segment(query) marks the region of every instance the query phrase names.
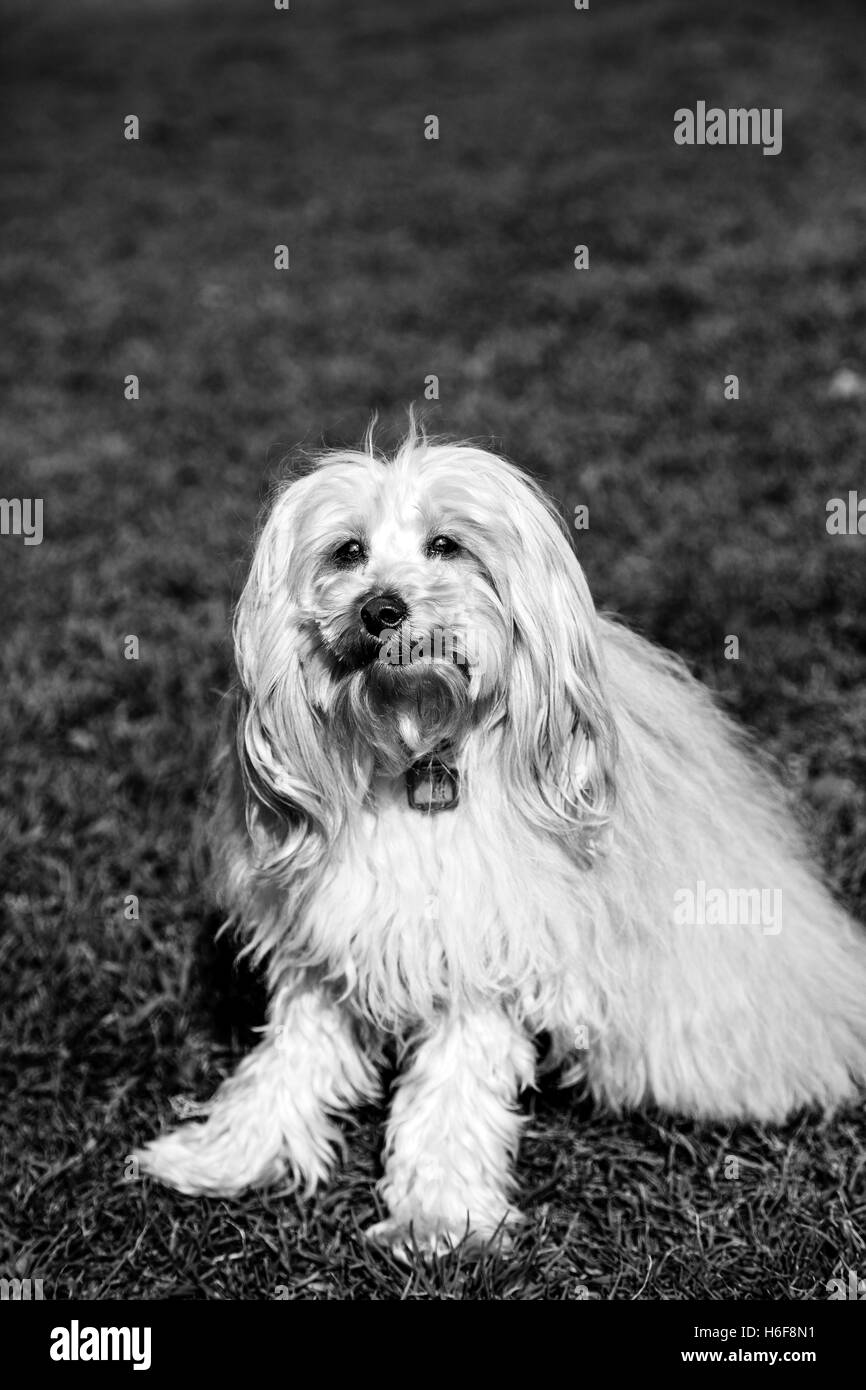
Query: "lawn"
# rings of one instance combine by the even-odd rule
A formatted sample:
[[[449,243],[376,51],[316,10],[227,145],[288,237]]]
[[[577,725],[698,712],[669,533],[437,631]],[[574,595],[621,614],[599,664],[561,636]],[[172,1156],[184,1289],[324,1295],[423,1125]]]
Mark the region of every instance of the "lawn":
[[[827,1122],[802,1116],[782,1130],[710,1127],[650,1114],[617,1119],[551,1087],[533,1098],[518,1175],[528,1223],[514,1256],[407,1269],[366,1246],[358,1231],[375,1216],[381,1115],[368,1111],[349,1127],[346,1164],[314,1202],[256,1194],[237,1202],[184,1199],[128,1176],[129,1151],[171,1119],[171,1099],[205,1098],[250,1044],[264,1004],[258,982],[234,964],[196,877],[191,835],[231,661],[229,622],[258,509],[293,450],[358,439],[374,409],[392,439],[435,373],[440,397],[426,407],[432,429],[487,440],[541,476],[567,513],[590,508],[577,546],[598,603],[683,656],[778,756],[836,892],[862,919],[866,905],[866,539],[826,534],[826,501],[866,485],[866,182],[866,19],[844,5],[619,0],[579,14],[564,0],[297,2],[287,14],[262,3],[13,4],[5,8],[3,293],[4,496],[44,499],[44,543],[2,536],[2,981],[3,1163],[0,1274],[43,1277],[47,1298],[823,1299],[829,1278],[866,1265],[866,1123],[860,1108]],[[700,101],[784,109],[783,153],[674,145],[673,111]],[[831,388],[842,368],[857,373],[847,394]],[[140,117],[140,140],[123,139],[126,115]],[[590,269],[574,269],[574,245],[589,246]],[[439,116],[439,141],[424,140],[426,115]],[[740,660],[724,659],[726,635],[739,636]],[[739,400],[724,400],[722,381],[738,375]],[[274,269],[276,245],[289,247],[290,269]],[[129,374],[140,378],[140,400],[123,398]],[[123,657],[129,635],[139,638],[139,660]]]

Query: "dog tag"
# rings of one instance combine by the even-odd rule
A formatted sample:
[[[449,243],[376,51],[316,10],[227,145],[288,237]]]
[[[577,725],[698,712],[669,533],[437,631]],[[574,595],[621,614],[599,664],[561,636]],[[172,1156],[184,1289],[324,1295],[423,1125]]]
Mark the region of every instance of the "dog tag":
[[[455,809],[459,799],[459,775],[456,769],[450,767],[434,755],[412,765],[406,772],[406,780],[408,803],[413,809],[429,814]]]

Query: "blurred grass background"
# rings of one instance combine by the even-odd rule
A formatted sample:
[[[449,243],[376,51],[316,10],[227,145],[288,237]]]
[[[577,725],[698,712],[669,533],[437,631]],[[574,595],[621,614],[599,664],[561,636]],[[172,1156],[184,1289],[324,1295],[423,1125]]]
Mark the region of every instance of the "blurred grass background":
[[[57,4],[5,3],[2,279],[3,495],[44,498],[44,544],[2,538],[2,946],[5,1214],[0,1220],[0,1273],[44,1277],[48,1297],[190,1297],[423,1298],[822,1298],[828,1278],[865,1262],[862,1114],[770,1132],[701,1127],[648,1116],[616,1121],[556,1093],[536,1098],[518,1173],[530,1224],[515,1259],[402,1272],[356,1235],[373,1213],[380,1117],[369,1112],[353,1127],[348,1165],[312,1205],[255,1196],[236,1203],[194,1202],[123,1179],[126,1154],[170,1117],[170,1095],[207,1095],[249,1042],[262,1005],[255,983],[231,968],[193,874],[188,842],[230,665],[229,616],[259,505],[282,457],[295,447],[357,441],[374,409],[393,434],[434,372],[442,399],[426,413],[431,429],[485,439],[540,475],[565,509],[591,508],[577,547],[598,603],[683,655],[782,759],[836,891],[863,918],[866,889],[866,539],[826,535],[826,500],[866,486],[866,106],[866,20],[854,5],[619,0],[577,14],[565,0],[298,3],[286,14],[260,3]],[[783,150],[675,147],[672,112],[697,102],[784,108]],[[123,400],[126,374],[141,376],[141,400]],[[740,661],[723,660],[724,635],[739,635]],[[124,635],[140,637],[140,661],[123,660]],[[739,375],[740,401],[722,399],[726,374]],[[572,268],[577,243],[590,246],[590,271]],[[139,896],[140,922],[124,921],[124,896]],[[273,269],[278,243],[290,246],[291,271]],[[425,115],[440,117],[440,141],[423,139]],[[122,138],[128,113],[141,120],[140,142]],[[740,1179],[724,1178],[729,1155],[740,1159]]]

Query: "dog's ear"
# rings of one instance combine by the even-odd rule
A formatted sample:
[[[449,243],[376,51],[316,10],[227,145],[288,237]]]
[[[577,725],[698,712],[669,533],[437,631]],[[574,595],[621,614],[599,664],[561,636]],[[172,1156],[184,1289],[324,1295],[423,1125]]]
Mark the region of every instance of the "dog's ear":
[[[558,515],[539,488],[527,482],[519,508],[520,519],[507,561],[512,630],[511,670],[507,685],[505,760],[513,789],[526,814],[541,827],[574,838],[577,847],[591,854],[598,834],[608,823],[613,801],[617,737],[604,692],[597,631],[598,621],[588,585]]]
[[[320,855],[335,828],[341,802],[340,785],[322,747],[319,720],[311,704],[303,670],[304,635],[299,590],[302,566],[297,547],[297,518],[305,490],[303,478],[285,486],[272,507],[258,539],[247,581],[237,607],[234,622],[235,655],[239,681],[237,744],[246,793],[248,825],[262,868],[291,875],[310,867]]]

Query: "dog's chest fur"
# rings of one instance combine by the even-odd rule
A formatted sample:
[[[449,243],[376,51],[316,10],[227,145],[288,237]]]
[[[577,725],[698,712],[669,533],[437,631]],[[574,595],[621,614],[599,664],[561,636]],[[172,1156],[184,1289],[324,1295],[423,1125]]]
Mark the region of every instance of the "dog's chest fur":
[[[429,1018],[441,1004],[480,993],[516,999],[526,1011],[563,976],[563,938],[574,935],[576,865],[546,837],[531,838],[502,801],[501,792],[479,772],[472,786],[462,787],[457,807],[431,816],[410,807],[404,778],[376,779],[370,803],[357,813],[331,855],[305,911],[305,934],[326,949],[330,965],[344,974],[363,1011],[386,1024]]]

